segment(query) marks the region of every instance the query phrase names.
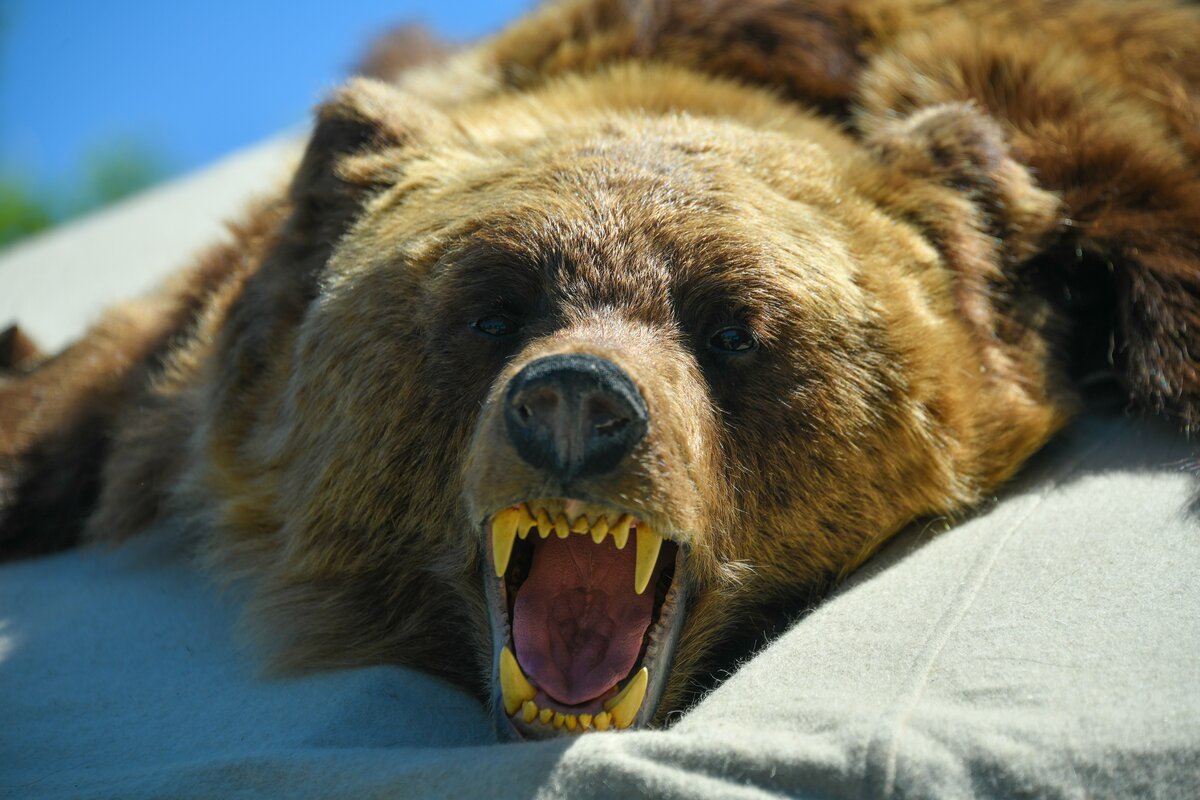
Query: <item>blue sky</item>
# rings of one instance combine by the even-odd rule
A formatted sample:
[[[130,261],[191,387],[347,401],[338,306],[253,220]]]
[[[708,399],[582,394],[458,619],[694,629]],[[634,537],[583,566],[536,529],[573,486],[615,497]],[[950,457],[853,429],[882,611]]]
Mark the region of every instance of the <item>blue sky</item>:
[[[156,150],[173,173],[195,169],[225,154],[306,119],[310,108],[347,73],[374,34],[396,22],[421,20],[447,38],[463,40],[494,31],[532,5],[534,0],[343,0],[320,2],[313,0],[209,0],[205,2],[160,0],[0,0],[4,29],[0,52],[0,174],[16,175],[39,186],[70,185],[87,150],[130,138]]]

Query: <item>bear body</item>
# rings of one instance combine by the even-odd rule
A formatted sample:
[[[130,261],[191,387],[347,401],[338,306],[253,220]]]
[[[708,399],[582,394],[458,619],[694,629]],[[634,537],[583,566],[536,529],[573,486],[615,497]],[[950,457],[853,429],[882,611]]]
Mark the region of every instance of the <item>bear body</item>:
[[[15,336],[0,384],[0,548],[8,556],[47,551],[77,539],[118,540],[165,516],[185,520],[218,575],[251,583],[246,619],[274,665],[284,670],[394,663],[428,669],[492,701],[501,734],[533,738],[662,722],[781,611],[797,611],[916,518],[962,514],[998,488],[1081,407],[1080,378],[1113,375],[1136,407],[1174,417],[1189,431],[1200,419],[1200,10],[1167,2],[855,0],[580,1],[549,5],[480,46],[380,81],[356,79],[324,105],[288,191],[262,199],[219,245],[157,296],[113,310],[82,342],[47,360]]]

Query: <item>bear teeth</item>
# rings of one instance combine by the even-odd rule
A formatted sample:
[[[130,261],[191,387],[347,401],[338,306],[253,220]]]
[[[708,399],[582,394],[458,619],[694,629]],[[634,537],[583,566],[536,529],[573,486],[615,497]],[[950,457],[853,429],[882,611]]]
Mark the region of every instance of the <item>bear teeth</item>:
[[[572,534],[590,536],[593,542],[600,546],[609,535],[618,551],[626,546],[631,532],[635,532],[637,552],[634,585],[635,592],[640,595],[647,589],[664,539],[646,523],[628,514],[622,514],[611,526],[605,516],[600,516],[593,522],[583,513],[570,521],[563,512],[552,517],[544,507],[533,511],[524,503],[496,511],[491,520],[492,549],[496,576],[502,578],[507,570],[516,538],[524,540],[536,526],[539,538],[546,539],[552,532],[559,538],[565,539]]]
[[[503,647],[500,658],[500,684],[505,711],[510,717],[519,718],[529,726],[539,721],[542,725],[558,729],[565,728],[570,732],[581,732],[593,729],[603,731],[610,728],[625,729],[632,725],[644,701],[648,684],[648,668],[642,667],[617,694],[604,703],[604,711],[595,715],[587,714],[575,715],[549,708],[539,708],[535,701],[536,690],[524,675],[514,655],[508,647]]]
[[[525,676],[511,650],[506,646],[501,650],[499,672],[502,697],[506,713],[513,716],[526,702],[531,702],[536,695],[536,690]]]

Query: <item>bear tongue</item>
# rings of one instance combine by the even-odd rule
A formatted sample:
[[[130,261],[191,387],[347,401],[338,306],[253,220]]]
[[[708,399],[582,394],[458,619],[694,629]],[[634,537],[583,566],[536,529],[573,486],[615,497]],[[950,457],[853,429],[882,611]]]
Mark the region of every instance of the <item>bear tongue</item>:
[[[569,535],[565,540],[552,536],[536,543],[530,573],[518,590],[513,613],[513,638],[518,661],[527,675],[546,693],[564,705],[577,705],[600,697],[630,672],[636,661],[653,612],[654,594],[652,588],[639,595],[634,592],[635,541],[618,551],[610,538],[597,545],[586,535]]]

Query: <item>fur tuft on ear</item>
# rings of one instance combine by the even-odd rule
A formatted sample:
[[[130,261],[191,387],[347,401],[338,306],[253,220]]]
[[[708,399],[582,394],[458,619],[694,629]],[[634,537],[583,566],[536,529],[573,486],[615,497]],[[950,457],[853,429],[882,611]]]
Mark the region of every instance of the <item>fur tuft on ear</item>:
[[[908,116],[881,125],[865,141],[880,161],[900,176],[951,189],[970,205],[949,201],[955,208],[937,208],[948,200],[927,207],[923,218],[942,210],[963,212],[981,231],[994,236],[1000,246],[1000,255],[1006,264],[1020,263],[1038,253],[1061,222],[1059,198],[1037,186],[1028,170],[1012,158],[1000,126],[969,103],[948,103],[921,109]],[[932,219],[924,219],[924,227],[943,227]]]
[[[1017,320],[1031,317],[1023,310],[1015,314],[1013,304],[1022,301],[1015,289],[1019,264],[1043,250],[1060,224],[1060,199],[1037,186],[1029,172],[1012,158],[999,126],[969,103],[949,103],[925,108],[903,117],[875,123],[863,140],[870,154],[866,191],[898,218],[914,226],[938,249],[953,277],[954,300],[964,320],[975,332],[987,366],[994,375],[1007,377],[1014,386],[1025,384],[1031,365],[1018,366],[1028,358],[1029,326]]]
[[[420,132],[436,126],[436,112],[421,101],[379,81],[356,77],[317,109],[315,127],[299,167],[292,181],[289,194],[295,205],[294,231],[317,241],[332,243],[345,231],[370,192],[384,187],[396,178],[395,163],[402,154],[397,151],[413,142]]]

